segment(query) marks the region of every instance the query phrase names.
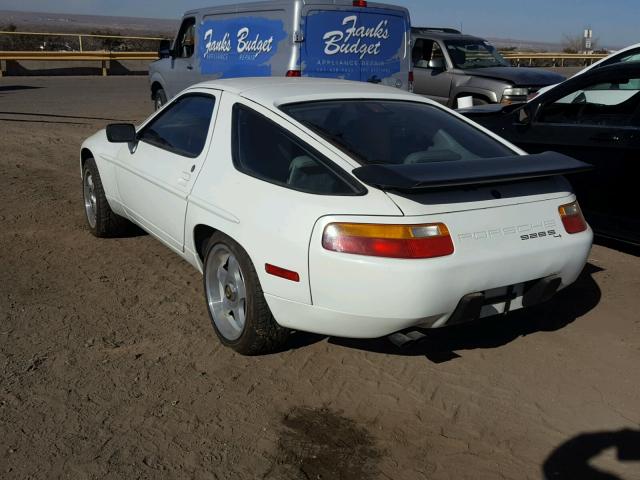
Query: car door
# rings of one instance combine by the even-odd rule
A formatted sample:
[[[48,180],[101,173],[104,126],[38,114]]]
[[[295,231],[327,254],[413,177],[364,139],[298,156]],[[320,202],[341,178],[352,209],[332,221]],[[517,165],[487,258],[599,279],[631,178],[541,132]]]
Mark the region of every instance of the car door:
[[[195,17],[188,17],[184,19],[174,43],[171,55],[169,66],[163,73],[166,81],[168,91],[167,93],[169,98],[174,96],[189,86],[195,84],[200,80],[196,62],[196,44],[195,25],[196,21]]]
[[[637,183],[640,173],[640,68],[636,68],[634,72],[588,75],[571,88],[562,88],[552,92],[537,105],[537,112],[530,126],[516,126],[509,138],[530,153],[552,150],[561,152],[593,165],[595,169],[591,172],[573,176],[571,180],[588,219],[594,228],[601,233],[623,238],[637,237],[635,241],[640,241],[640,221],[635,207]]]
[[[219,92],[208,89],[207,93],[187,93],[174,100],[138,131],[137,145],[123,147],[118,156],[116,177],[121,200],[128,215],[137,223],[177,251],[182,251],[184,244],[184,223],[188,196],[207,154],[216,116]]]
[[[446,105],[448,105],[452,81],[452,77],[447,68],[446,59],[440,46],[437,41],[423,38],[419,38],[415,40],[412,50],[412,56],[414,71],[414,92]]]

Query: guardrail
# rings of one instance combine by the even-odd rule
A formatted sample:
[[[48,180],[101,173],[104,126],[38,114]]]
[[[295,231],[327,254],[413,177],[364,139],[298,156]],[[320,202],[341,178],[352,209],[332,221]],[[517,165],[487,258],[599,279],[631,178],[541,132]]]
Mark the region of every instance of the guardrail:
[[[522,66],[523,59],[529,66],[533,66],[538,61],[550,61],[555,66],[564,67],[566,61],[580,62],[584,65],[591,64],[607,56],[606,54],[578,54],[556,53],[533,53],[511,52],[503,52],[502,55],[504,58],[509,60],[517,66]]]
[[[77,48],[72,49],[82,52],[84,51],[83,44],[83,39],[102,39],[107,40],[111,43],[118,44],[118,42],[135,41],[146,41],[153,42],[165,39],[164,37],[129,36],[121,35],[97,34],[71,33],[34,32],[11,31],[0,31],[0,35],[6,35],[10,37],[23,37],[32,38],[36,37],[49,38],[70,38],[77,39]],[[91,52],[99,49],[89,47]]]
[[[157,53],[153,52],[59,52],[7,51],[0,51],[0,61],[18,61],[22,60],[41,61],[101,61],[102,75],[107,77],[108,73],[107,62],[112,61],[141,60],[155,61],[158,57]],[[3,74],[0,64],[0,78]]]

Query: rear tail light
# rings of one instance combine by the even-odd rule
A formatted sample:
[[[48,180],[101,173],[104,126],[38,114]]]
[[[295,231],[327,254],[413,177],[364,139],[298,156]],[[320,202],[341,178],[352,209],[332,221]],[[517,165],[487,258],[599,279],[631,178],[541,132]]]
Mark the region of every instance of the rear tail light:
[[[408,86],[409,92],[413,92],[414,90],[414,73],[415,72],[411,71],[408,74]]]
[[[355,7],[367,7],[367,1],[365,0],[353,0],[353,4],[351,4]]]
[[[439,257],[453,254],[454,246],[446,225],[441,223],[413,225],[394,225],[347,223],[331,223],[324,229],[322,244],[325,249],[338,252],[360,255],[405,259],[419,259]]]
[[[570,234],[574,234],[582,232],[587,229],[587,225],[577,201],[572,203],[560,206],[559,209],[559,213],[566,231]]]
[[[290,70],[286,72],[286,77],[301,77],[301,71],[299,70]]]

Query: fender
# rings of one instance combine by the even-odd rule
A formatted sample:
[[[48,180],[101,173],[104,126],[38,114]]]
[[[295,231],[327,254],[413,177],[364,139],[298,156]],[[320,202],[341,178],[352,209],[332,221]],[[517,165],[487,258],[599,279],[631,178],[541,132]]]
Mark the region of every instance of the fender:
[[[149,82],[152,101],[153,99],[153,84],[158,83],[165,92],[168,99],[172,96],[168,90],[164,79],[161,74],[157,71],[150,72]]]
[[[457,106],[455,104],[459,96],[473,96],[474,94],[480,96],[487,98],[494,103],[498,103],[499,101],[495,92],[489,89],[478,87],[471,86],[467,85],[453,85],[450,96],[449,107],[455,108]]]

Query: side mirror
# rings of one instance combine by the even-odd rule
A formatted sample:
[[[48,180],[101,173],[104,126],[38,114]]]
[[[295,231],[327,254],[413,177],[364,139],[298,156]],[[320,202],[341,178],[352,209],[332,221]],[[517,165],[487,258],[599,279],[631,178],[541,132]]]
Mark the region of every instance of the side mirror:
[[[428,66],[430,69],[439,70],[445,70],[445,63],[444,58],[434,58],[429,61]]]
[[[171,46],[171,42],[170,40],[162,39],[164,40],[160,40],[160,42],[158,50],[158,54],[159,58],[167,58],[172,56]]]
[[[122,123],[115,123],[107,125],[106,129],[106,133],[108,141],[112,143],[131,143],[137,141],[137,136],[134,124]]]

